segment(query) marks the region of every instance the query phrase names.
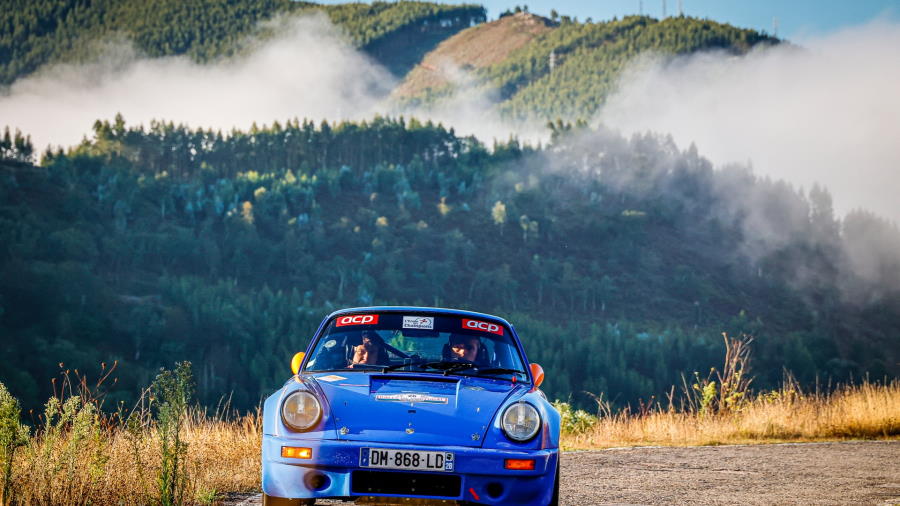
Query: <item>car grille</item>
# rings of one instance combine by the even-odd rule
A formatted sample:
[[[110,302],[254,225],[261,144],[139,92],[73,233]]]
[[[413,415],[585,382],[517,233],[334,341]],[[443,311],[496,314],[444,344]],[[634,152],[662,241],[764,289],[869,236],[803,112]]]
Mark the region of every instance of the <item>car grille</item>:
[[[373,471],[353,471],[351,479],[351,492],[358,494],[388,494],[451,497],[459,497],[461,489],[461,477],[456,475]]]

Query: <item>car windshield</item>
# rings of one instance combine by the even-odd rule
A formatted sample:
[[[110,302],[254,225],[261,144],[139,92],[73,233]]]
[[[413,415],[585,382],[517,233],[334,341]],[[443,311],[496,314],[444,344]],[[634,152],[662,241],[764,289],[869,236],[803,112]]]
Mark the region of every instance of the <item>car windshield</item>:
[[[515,376],[518,381],[527,381],[525,367],[509,328],[499,322],[462,316],[391,313],[341,315],[331,321],[320,336],[304,369],[309,372],[343,370],[414,372],[433,372],[485,376]]]

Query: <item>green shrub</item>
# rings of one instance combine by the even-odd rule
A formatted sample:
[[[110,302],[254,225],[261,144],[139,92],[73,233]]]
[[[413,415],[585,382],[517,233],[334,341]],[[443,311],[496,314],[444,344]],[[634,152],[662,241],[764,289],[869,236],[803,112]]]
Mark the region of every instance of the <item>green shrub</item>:
[[[0,504],[11,502],[10,489],[13,459],[16,449],[26,444],[29,439],[29,429],[20,422],[20,409],[18,400],[12,396],[4,385],[0,382]]]
[[[596,424],[598,418],[584,410],[578,409],[573,409],[569,403],[557,400],[551,403],[561,416],[561,431],[563,434],[576,435],[586,432]]]

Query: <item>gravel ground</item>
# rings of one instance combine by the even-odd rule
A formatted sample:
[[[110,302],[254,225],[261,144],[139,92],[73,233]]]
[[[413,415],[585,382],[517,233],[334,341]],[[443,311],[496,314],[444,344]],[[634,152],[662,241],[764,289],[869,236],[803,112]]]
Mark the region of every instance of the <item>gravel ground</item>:
[[[765,504],[863,504],[886,505],[900,504],[900,441],[886,442],[850,442],[673,448],[669,447],[629,448],[564,453],[562,463],[561,502],[570,505],[603,504],[708,504],[713,505],[736,504],[746,505]],[[234,496],[227,504],[249,506],[262,504],[260,495]],[[318,504],[350,504],[321,500]]]

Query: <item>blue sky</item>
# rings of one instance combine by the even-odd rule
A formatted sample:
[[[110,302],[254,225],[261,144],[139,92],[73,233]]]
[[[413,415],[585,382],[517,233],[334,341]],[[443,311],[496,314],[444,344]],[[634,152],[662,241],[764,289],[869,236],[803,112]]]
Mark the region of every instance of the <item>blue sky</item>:
[[[778,36],[798,41],[810,36],[818,36],[838,30],[844,27],[862,24],[876,18],[900,20],[900,3],[896,0],[683,0],[598,0],[589,1],[569,0],[518,0],[523,5],[527,4],[531,12],[545,15],[555,8],[559,13],[578,17],[580,21],[591,16],[595,21],[637,13],[642,5],[644,13],[656,17],[661,17],[664,3],[668,15],[677,15],[680,2],[686,15],[695,17],[708,18],[738,26],[773,32],[773,19],[778,18]],[[509,0],[488,0],[482,3],[488,9],[490,18],[494,18],[509,6]]]
[[[741,27],[773,32],[773,19],[778,18],[778,36],[797,42],[807,38],[831,33],[845,27],[863,24],[877,18],[900,21],[900,1],[892,0],[681,0],[685,15],[711,19]],[[581,22],[589,17],[596,21],[638,13],[642,3],[644,13],[657,18],[661,17],[663,0],[483,0],[436,0],[448,3],[479,3],[486,6],[490,19],[496,19],[501,12],[519,5],[528,5],[530,11],[542,15],[549,15],[550,10],[555,8],[561,15],[576,16]],[[665,0],[667,15],[678,15],[679,0]],[[323,3],[340,3],[348,0],[318,0]]]

